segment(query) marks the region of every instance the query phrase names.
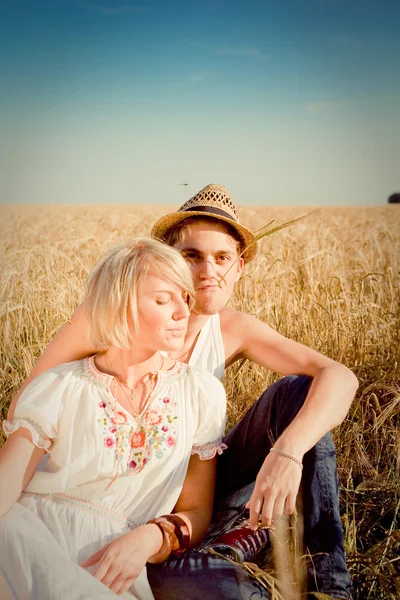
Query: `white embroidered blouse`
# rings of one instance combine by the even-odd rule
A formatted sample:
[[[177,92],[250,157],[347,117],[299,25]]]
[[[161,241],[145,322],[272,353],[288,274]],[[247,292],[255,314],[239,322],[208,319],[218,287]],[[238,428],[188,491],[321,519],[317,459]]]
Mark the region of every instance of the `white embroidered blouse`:
[[[46,494],[54,500],[105,514],[124,516],[128,528],[146,522],[155,516],[171,512],[180,494],[191,454],[198,453],[202,459],[210,459],[225,448],[221,441],[225,426],[226,402],[224,387],[214,376],[204,370],[177,362],[172,370],[159,372],[153,398],[144,415],[136,420],[116,401],[113,392],[113,377],[100,372],[95,366],[93,356],[85,359],[57,366],[38,376],[23,392],[17,404],[13,421],[4,421],[3,428],[7,435],[23,426],[31,431],[35,445],[48,451],[26,489],[27,493]]]

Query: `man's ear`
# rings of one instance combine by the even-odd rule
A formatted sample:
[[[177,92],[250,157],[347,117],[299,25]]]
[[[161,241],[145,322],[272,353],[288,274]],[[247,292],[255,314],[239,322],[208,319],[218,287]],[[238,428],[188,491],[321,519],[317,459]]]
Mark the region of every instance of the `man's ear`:
[[[235,283],[239,280],[245,264],[244,261],[243,257],[240,257],[237,262],[237,273],[235,279]]]

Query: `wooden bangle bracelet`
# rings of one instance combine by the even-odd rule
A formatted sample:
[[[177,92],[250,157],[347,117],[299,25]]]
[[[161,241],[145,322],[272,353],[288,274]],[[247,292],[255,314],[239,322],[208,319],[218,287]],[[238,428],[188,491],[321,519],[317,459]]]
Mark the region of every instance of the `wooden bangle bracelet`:
[[[179,556],[188,548],[190,541],[190,536],[189,529],[186,523],[180,516],[170,514],[172,515],[164,515],[151,520],[147,523],[154,523],[159,527],[163,535],[163,543],[160,549],[156,554],[152,556],[149,562],[154,563],[159,563],[165,561],[170,555],[175,556]]]

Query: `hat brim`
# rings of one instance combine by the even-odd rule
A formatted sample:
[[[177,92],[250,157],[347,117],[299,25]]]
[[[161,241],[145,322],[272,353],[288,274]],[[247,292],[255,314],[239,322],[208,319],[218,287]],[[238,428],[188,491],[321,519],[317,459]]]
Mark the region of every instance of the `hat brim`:
[[[247,249],[245,251],[242,255],[246,263],[251,261],[257,255],[257,246],[256,239],[253,233],[245,227],[236,222],[232,219],[209,212],[203,211],[182,211],[168,214],[160,218],[153,226],[151,233],[151,237],[164,241],[166,232],[179,223],[188,218],[196,216],[203,217],[208,217],[225,222],[231,226],[237,232],[243,243],[243,247]]]

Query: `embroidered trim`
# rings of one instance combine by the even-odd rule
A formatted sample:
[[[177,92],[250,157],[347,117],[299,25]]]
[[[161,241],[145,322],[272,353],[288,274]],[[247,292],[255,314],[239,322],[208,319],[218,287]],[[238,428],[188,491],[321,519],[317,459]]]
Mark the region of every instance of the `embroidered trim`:
[[[40,425],[32,419],[28,417],[17,417],[19,418],[14,418],[10,421],[5,419],[3,422],[3,428],[4,432],[7,436],[15,432],[21,428],[24,428],[29,430],[32,436],[32,443],[39,448],[49,451],[52,441],[46,434]]]
[[[193,446],[191,451],[191,455],[198,454],[201,460],[208,460],[214,458],[216,454],[221,455],[223,451],[227,449],[227,445],[222,442],[222,437],[212,442],[209,442],[203,445],[197,445]]]
[[[111,394],[111,385],[115,378],[111,375],[102,372],[98,370],[94,362],[95,355],[92,355],[81,360],[81,376],[90,380],[106,388]],[[187,364],[177,361],[173,368],[168,371],[157,371],[159,378],[160,376],[163,380],[174,381],[180,379],[184,374],[185,376],[188,368]]]
[[[111,375],[103,373],[96,368],[94,361],[95,355],[86,357],[81,361],[81,375],[83,378],[91,380],[94,383],[104,388],[111,393],[111,385],[114,379]]]
[[[31,492],[27,492],[23,495],[43,498],[52,502],[72,508],[84,511],[103,518],[105,517],[111,520],[114,520],[124,524],[126,528],[131,529],[138,527],[138,523],[131,519],[126,515],[113,510],[95,502],[70,495],[62,493],[42,494]]]

